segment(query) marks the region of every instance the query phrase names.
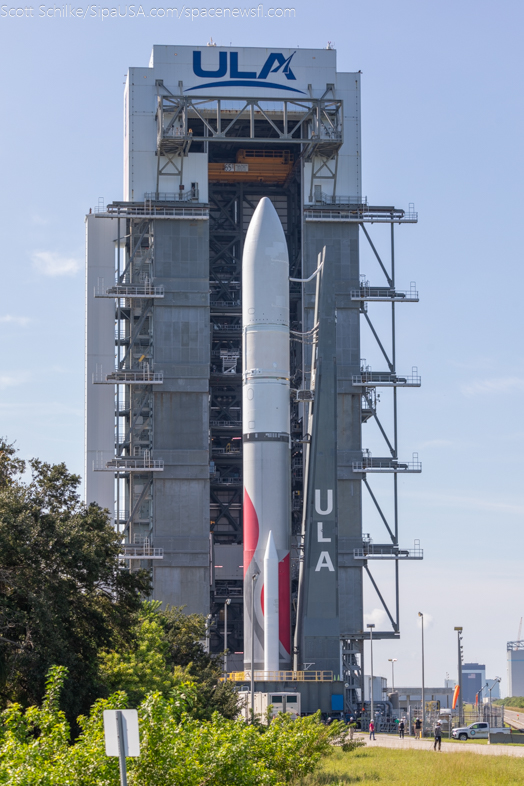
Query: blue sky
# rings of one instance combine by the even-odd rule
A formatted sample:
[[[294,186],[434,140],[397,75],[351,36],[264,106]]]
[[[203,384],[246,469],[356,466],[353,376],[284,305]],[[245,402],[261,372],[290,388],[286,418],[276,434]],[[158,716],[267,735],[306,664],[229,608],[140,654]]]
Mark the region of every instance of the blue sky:
[[[324,47],[330,40],[338,51],[338,70],[362,70],[363,183],[370,204],[416,205],[420,224],[400,227],[397,233],[397,281],[401,288],[416,280],[422,302],[398,309],[398,368],[420,367],[423,388],[400,392],[400,444],[403,457],[419,451],[424,473],[401,479],[401,533],[406,546],[420,537],[426,560],[402,566],[401,641],[375,645],[375,673],[390,674],[387,659],[396,656],[396,684],[420,682],[420,634],[417,611],[426,613],[426,683],[439,685],[456,674],[455,625],[464,625],[465,660],[486,662],[488,676],[506,677],[506,641],[515,638],[524,608],[522,578],[524,494],[522,490],[524,428],[521,411],[524,382],[521,305],[523,287],[521,229],[523,166],[522,44],[523,4],[516,2],[422,2],[329,3],[296,0],[281,5],[295,10],[295,18],[160,20],[148,16],[153,4],[143,4],[144,15],[117,19],[40,17],[39,4],[30,15],[11,18],[0,9],[2,126],[0,146],[3,284],[0,297],[0,327],[5,354],[0,376],[0,432],[17,441],[22,456],[66,462],[73,471],[83,472],[84,214],[103,197],[108,202],[122,195],[122,89],[127,67],[147,64],[152,44],[205,43],[212,37],[218,44],[240,46]],[[373,283],[381,283],[370,255],[363,254],[362,269]],[[380,454],[372,424],[367,424],[364,443]],[[381,623],[377,600],[368,592],[367,613]],[[364,339],[362,357],[373,357]],[[386,245],[377,228],[376,243]]]

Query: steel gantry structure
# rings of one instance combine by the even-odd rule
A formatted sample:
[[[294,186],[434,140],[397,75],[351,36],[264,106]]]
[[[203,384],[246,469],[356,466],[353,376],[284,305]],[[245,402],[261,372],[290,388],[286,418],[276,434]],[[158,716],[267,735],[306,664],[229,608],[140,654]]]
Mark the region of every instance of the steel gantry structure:
[[[115,525],[123,537],[123,557],[129,565],[151,568],[155,598],[207,615],[210,650],[221,653],[227,641],[230,668],[241,665],[243,644],[243,489],[241,267],[244,240],[249,222],[262,196],[271,198],[284,229],[290,259],[291,477],[291,615],[293,628],[300,628],[300,584],[306,582],[307,540],[333,500],[333,567],[338,579],[317,596],[329,611],[308,608],[308,635],[294,645],[295,672],[332,672],[345,681],[346,708],[356,708],[363,699],[364,575],[368,576],[390,622],[391,630],[374,631],[373,638],[399,637],[399,561],[423,558],[418,541],[412,549],[401,546],[398,505],[398,475],[421,472],[417,454],[407,461],[399,454],[397,390],[421,385],[417,369],[396,369],[396,310],[398,304],[419,301],[416,288],[396,289],[395,226],[417,222],[415,211],[371,204],[362,196],[360,145],[360,75],[336,72],[336,54],[328,49],[266,54],[266,50],[156,46],[148,68],[131,68],[126,82],[124,198],[88,216],[86,399],[86,499],[114,509]],[[204,73],[218,73],[243,59],[250,62],[248,86],[201,82],[193,64],[207,62]],[[362,488],[368,494],[387,535],[376,542],[362,532]],[[366,324],[383,357],[384,366],[376,372],[360,359],[360,325]],[[390,559],[394,563],[395,589],[392,602],[381,589],[371,566]],[[371,284],[360,275],[360,243],[368,244],[384,280]],[[362,448],[362,425],[375,421],[385,448],[379,457]],[[374,324],[370,303],[389,304],[391,313],[389,341]],[[392,475],[392,517],[373,484],[373,475]],[[390,254],[386,263],[373,240],[373,224],[390,226]],[[322,284],[328,297],[317,325],[317,282],[313,276],[321,253],[325,257]],[[391,429],[377,406],[379,388],[392,390]],[[330,419],[324,448],[314,444],[315,421]],[[324,490],[315,485],[315,464],[331,471]],[[315,351],[322,360],[314,375]],[[321,490],[320,502],[315,513],[315,493]],[[263,83],[270,71],[272,84]]]

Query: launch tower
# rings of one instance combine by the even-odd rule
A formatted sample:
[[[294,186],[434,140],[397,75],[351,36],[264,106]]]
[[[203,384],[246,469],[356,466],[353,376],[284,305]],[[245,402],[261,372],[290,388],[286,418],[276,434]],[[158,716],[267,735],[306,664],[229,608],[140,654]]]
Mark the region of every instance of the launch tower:
[[[247,226],[262,197],[269,197],[283,226],[289,259],[290,395],[290,561],[294,672],[331,673],[345,681],[347,708],[361,702],[363,642],[370,636],[364,623],[364,577],[386,611],[389,629],[373,631],[373,639],[399,636],[399,561],[422,557],[422,550],[399,548],[397,477],[421,469],[417,457],[405,462],[398,454],[397,389],[421,385],[416,369],[406,375],[396,369],[395,308],[418,299],[416,288],[396,289],[394,226],[417,221],[415,211],[368,204],[361,187],[360,73],[338,73],[335,50],[155,46],[148,66],[130,68],[125,84],[124,197],[87,215],[86,336],[86,499],[108,508],[125,540],[123,556],[131,568],[151,568],[155,598],[208,616],[211,649],[223,652],[227,635],[229,670],[243,670],[243,606],[242,255]],[[375,371],[361,357],[360,329],[364,323],[379,350],[384,365]],[[362,493],[368,494],[385,536],[362,534]],[[393,561],[393,600],[389,602],[372,572],[374,563]],[[374,421],[386,447],[379,457],[362,446],[362,432]],[[359,242],[367,243],[376,262],[377,280],[360,276]],[[371,482],[375,474],[392,476],[391,513]],[[391,334],[387,340],[374,322],[375,303],[386,304]],[[372,236],[378,224],[389,228],[388,261]],[[384,419],[377,408],[377,390],[390,390],[391,417]],[[313,275],[322,260],[322,275]]]

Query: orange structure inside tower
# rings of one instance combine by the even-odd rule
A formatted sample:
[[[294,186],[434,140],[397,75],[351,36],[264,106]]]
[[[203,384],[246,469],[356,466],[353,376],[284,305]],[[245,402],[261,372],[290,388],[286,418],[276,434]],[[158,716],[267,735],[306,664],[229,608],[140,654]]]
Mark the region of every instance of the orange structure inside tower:
[[[236,162],[216,163],[209,163],[209,182],[247,182],[284,183],[293,168],[294,156],[287,150],[248,150],[242,149],[237,152]]]

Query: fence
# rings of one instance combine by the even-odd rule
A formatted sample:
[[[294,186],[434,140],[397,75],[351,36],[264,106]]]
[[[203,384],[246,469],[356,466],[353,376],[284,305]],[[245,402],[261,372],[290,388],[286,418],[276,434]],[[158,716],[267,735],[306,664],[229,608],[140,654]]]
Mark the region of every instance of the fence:
[[[437,711],[426,712],[425,727],[427,736],[431,736],[438,720],[442,723],[444,738],[450,736],[453,728],[465,726],[481,721],[489,723],[490,727],[504,727],[504,706],[482,705],[478,709],[464,710],[460,718],[457,710],[449,714],[441,714]],[[417,718],[421,718],[421,709],[411,704],[407,713],[400,710],[393,710],[392,716],[386,716],[375,712],[375,729],[377,733],[395,733],[399,730],[396,720],[404,719],[406,736],[414,733],[414,723]],[[369,713],[363,713],[361,717],[361,728],[365,731],[369,731]]]

